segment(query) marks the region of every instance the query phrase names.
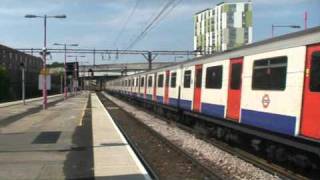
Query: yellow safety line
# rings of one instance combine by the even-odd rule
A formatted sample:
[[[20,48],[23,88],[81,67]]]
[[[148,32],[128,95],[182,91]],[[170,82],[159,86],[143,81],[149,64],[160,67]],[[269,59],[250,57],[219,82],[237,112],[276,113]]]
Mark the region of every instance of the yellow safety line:
[[[82,126],[83,122],[82,124],[83,120],[87,106],[87,102],[89,101],[86,101],[84,108],[83,108],[81,116],[79,122],[78,126]]]

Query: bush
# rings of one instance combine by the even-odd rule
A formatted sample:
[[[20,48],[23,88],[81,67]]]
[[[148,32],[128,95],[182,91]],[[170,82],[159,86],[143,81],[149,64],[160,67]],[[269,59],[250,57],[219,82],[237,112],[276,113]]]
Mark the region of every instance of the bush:
[[[0,101],[4,101],[8,100],[9,84],[9,80],[8,73],[6,69],[4,67],[0,66]]]

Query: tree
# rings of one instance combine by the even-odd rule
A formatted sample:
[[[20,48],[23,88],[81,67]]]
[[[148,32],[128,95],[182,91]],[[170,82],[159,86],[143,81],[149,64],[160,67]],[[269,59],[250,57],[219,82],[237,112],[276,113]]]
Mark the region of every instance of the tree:
[[[52,68],[59,67],[64,67],[64,64],[62,63],[57,62],[53,62],[51,65],[47,65],[47,66]]]
[[[0,66],[0,101],[4,101],[8,99],[9,85],[9,80],[8,73],[6,69],[4,67]]]

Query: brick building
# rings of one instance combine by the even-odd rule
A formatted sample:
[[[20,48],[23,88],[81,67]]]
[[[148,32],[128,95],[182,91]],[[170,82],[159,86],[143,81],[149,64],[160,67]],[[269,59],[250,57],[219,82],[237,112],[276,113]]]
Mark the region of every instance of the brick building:
[[[23,63],[25,68],[26,98],[34,97],[40,95],[41,93],[38,89],[38,76],[42,66],[42,59],[16,50],[6,46],[0,44],[0,101],[7,101],[16,100],[21,98],[21,89],[22,73],[20,64]]]

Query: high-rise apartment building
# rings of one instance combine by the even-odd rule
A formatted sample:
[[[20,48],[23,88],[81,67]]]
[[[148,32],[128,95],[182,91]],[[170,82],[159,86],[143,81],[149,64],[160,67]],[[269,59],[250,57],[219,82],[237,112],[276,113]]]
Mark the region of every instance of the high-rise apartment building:
[[[194,16],[194,49],[201,51],[207,54],[210,54],[214,52],[223,51],[244,45],[252,42],[252,4],[250,0],[235,0],[231,1],[225,0],[224,2],[217,4],[215,8],[207,9],[197,13]]]

